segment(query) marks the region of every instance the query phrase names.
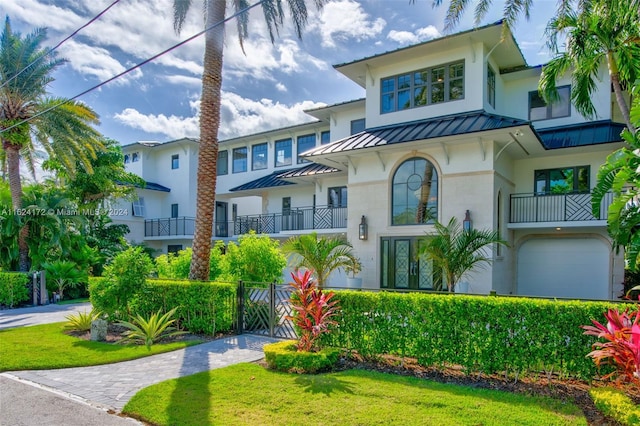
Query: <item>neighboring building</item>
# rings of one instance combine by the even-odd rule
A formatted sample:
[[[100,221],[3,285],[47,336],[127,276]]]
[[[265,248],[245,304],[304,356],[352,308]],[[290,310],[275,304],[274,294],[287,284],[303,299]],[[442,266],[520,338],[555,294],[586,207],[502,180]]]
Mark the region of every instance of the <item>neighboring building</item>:
[[[593,99],[599,119],[589,122],[570,105],[571,80],[559,81],[561,101],[547,106],[536,92],[541,68],[528,66],[512,36],[502,37],[502,23],[498,23],[334,67],[366,90],[366,98],[306,111],[319,121],[221,142],[218,169],[215,239],[232,239],[252,229],[280,238],[311,231],[346,234],[363,263],[362,277],[366,288],[432,289],[434,272],[429,263],[414,257],[420,240],[432,231],[431,216],[445,223],[454,215],[462,222],[468,210],[474,228],[497,230],[510,244],[510,248],[497,247],[491,254],[494,264],[467,277],[469,292],[486,294],[493,290],[501,294],[608,299],[619,296],[624,270],[623,255],[614,253],[606,228],[607,198],[598,221],[591,214],[591,190],[596,182],[597,171],[609,153],[623,145],[619,136],[622,127],[607,71],[603,66]],[[125,147],[125,154],[139,149],[143,178],[172,189],[167,194],[157,190],[157,208],[148,203],[144,239],[166,250],[171,240],[187,246],[191,233],[161,237],[153,234],[154,220],[167,217],[171,203],[181,203],[180,216],[194,216],[196,143],[189,139],[157,145],[136,144]],[[175,154],[184,155],[187,169],[173,179],[168,160]],[[359,225],[364,216],[369,231],[365,239],[359,239]]]

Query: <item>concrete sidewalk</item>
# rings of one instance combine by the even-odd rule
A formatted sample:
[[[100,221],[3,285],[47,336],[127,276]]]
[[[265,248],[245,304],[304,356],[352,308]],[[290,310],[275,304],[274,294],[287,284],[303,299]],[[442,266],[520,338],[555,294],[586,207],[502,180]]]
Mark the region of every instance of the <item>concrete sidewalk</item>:
[[[23,308],[0,310],[0,329],[22,326],[26,326],[66,321],[65,316],[79,312],[92,311],[91,303],[87,303],[71,304],[66,304],[62,305],[54,304]]]

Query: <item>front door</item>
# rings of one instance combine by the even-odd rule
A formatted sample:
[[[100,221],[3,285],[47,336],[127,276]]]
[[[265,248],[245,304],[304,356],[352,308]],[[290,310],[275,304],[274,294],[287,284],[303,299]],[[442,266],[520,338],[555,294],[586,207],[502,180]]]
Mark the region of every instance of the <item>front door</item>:
[[[216,202],[215,213],[215,237],[228,237],[228,204],[225,202]]]
[[[431,261],[426,261],[418,256],[420,246],[425,237],[386,237],[381,239],[381,288],[416,290],[439,290],[441,287],[441,274],[434,270],[433,266]]]

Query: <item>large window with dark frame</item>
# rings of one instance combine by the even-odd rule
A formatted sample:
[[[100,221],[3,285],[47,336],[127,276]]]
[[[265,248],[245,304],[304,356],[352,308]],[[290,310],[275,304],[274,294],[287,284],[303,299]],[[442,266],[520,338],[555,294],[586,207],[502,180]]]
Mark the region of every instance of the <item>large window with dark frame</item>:
[[[403,162],[394,173],[392,183],[392,225],[409,225],[429,223],[436,219],[438,202],[438,180],[437,171],[432,163],[426,159],[418,157],[414,157]]]
[[[590,191],[590,166],[574,166],[570,167],[539,170],[534,171],[535,178],[534,185],[534,192],[539,195],[550,194],[585,193]]]
[[[260,170],[268,168],[267,158],[268,152],[268,147],[267,143],[257,144],[252,146],[252,170]]]
[[[217,175],[219,176],[228,174],[228,151],[224,150],[220,151],[218,151],[217,166]]]
[[[487,65],[487,101],[491,106],[495,108],[496,84],[496,77],[494,72],[490,65]]]
[[[381,113],[386,113],[419,107],[427,105],[456,100],[464,98],[464,61],[462,61],[420,70],[387,78],[381,79]]]
[[[233,149],[232,168],[233,173],[239,173],[247,171],[247,157],[248,151],[247,147],[242,147]]]
[[[275,148],[274,163],[275,167],[288,166],[292,164],[292,139],[275,140]]]
[[[315,134],[310,134],[306,135],[298,136],[297,141],[297,164],[306,163],[310,161],[301,157],[301,154],[315,147],[316,143],[316,138]]]
[[[328,207],[347,207],[347,186],[342,186],[340,187],[334,187],[328,188]]]
[[[570,116],[571,112],[571,104],[570,100],[571,94],[569,85],[565,86],[557,87],[558,91],[559,99],[549,104],[546,103],[538,91],[533,91],[529,92],[529,120],[533,121],[564,117]]]

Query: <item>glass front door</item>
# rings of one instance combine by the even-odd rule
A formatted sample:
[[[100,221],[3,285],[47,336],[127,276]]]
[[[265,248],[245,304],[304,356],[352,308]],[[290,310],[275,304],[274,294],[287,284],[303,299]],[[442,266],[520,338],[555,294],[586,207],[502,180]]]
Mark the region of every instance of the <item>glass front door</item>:
[[[418,256],[420,246],[425,237],[386,237],[381,239],[381,288],[417,290],[439,290],[441,287],[441,274],[434,270],[433,266],[431,261],[426,261]]]

